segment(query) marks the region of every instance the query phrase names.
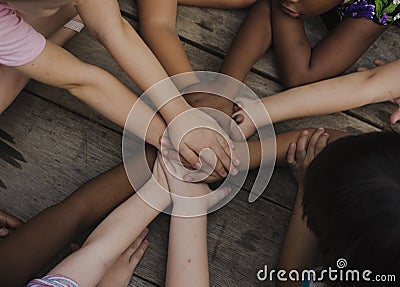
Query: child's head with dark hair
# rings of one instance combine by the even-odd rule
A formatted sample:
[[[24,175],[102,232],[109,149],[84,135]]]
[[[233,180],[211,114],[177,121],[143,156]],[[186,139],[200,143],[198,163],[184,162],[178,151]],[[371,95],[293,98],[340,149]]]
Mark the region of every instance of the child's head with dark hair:
[[[369,277],[374,278],[374,274],[396,274],[399,281],[400,265],[400,135],[388,133],[374,133],[343,138],[329,145],[314,161],[309,167],[305,180],[303,204],[305,218],[308,226],[318,238],[325,266],[336,267],[336,261],[340,258],[346,259],[348,263],[348,269],[370,270],[374,273]],[[377,286],[376,282],[362,283],[356,286]],[[347,286],[342,282],[339,286]]]

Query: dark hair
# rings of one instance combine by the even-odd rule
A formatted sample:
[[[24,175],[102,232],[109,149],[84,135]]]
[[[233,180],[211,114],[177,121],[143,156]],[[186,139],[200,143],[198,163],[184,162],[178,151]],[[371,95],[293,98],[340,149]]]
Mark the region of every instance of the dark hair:
[[[338,259],[343,258],[347,260],[349,269],[362,271],[371,270],[374,275],[379,274],[385,275],[392,274],[400,281],[400,135],[391,133],[373,133],[343,138],[327,146],[309,167],[305,180],[303,203],[304,211],[304,217],[308,226],[318,239],[325,267],[337,268],[336,263]],[[357,286],[380,286],[375,282],[360,282]],[[338,286],[348,286],[342,282]],[[387,281],[384,286],[390,286]],[[355,286],[353,282],[350,286]]]

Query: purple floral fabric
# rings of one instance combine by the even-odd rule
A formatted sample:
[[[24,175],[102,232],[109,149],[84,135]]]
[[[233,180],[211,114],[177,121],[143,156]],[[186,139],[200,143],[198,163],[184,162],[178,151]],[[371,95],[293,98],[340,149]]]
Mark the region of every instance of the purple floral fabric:
[[[341,18],[351,17],[354,18],[365,18],[373,21],[378,24],[383,25],[389,25],[395,23],[400,27],[400,0],[344,0],[338,9]]]

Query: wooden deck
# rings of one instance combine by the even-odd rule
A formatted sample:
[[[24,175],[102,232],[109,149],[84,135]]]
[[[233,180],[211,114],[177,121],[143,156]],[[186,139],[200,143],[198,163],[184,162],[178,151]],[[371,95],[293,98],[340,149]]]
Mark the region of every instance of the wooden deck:
[[[91,178],[121,162],[121,129],[108,121],[64,91],[37,83],[32,81],[13,104],[0,118],[0,208],[27,220],[48,206],[60,201],[76,188]],[[276,263],[280,247],[290,216],[296,192],[295,183],[286,169],[277,169],[267,189],[259,200],[252,204],[247,203],[248,189],[252,176],[238,196],[224,208],[209,216],[209,248],[211,279],[211,286],[263,286],[268,284],[257,282],[256,273],[265,264],[272,266]],[[195,69],[217,71],[228,48],[244,16],[246,11],[225,11],[187,7],[180,7],[178,11],[178,31],[185,49]],[[400,125],[389,125],[389,113],[395,109],[393,105],[386,103],[326,116],[294,120],[275,125],[278,133],[300,128],[322,126],[356,133],[383,130],[400,132]],[[131,282],[131,286],[163,286],[165,274],[168,221],[168,216],[161,215],[150,226],[150,247]],[[118,67],[106,51],[85,29],[64,46],[81,59],[104,68],[112,73],[134,91],[140,94],[139,90]],[[257,63],[246,82],[261,98],[273,94],[281,89],[273,62],[271,51]],[[373,59],[378,58],[389,61],[400,57],[400,30],[392,26],[368,51],[357,64],[371,66]],[[123,15],[137,28],[137,11],[134,1],[120,0]],[[307,28],[313,43],[317,42],[326,32],[322,23],[317,20],[308,23]]]

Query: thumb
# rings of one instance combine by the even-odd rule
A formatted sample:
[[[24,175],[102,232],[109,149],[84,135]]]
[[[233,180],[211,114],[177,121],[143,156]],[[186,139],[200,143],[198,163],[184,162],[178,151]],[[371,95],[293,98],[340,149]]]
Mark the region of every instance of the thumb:
[[[391,115],[390,120],[391,124],[394,124],[400,120],[400,107]]]

